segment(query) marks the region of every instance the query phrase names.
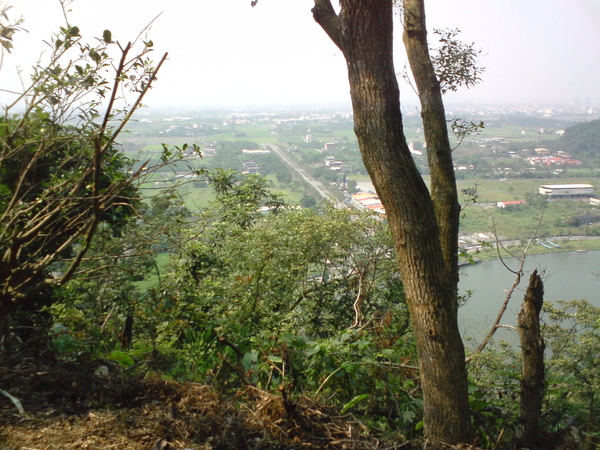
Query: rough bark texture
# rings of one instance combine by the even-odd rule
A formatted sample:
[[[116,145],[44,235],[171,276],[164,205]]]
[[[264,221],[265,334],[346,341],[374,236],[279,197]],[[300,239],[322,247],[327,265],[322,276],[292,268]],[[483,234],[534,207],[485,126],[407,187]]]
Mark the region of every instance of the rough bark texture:
[[[544,343],[541,335],[539,315],[542,307],[544,291],[543,282],[536,270],[531,275],[521,310],[518,316],[518,331],[522,353],[522,372],[520,406],[520,417],[517,429],[517,448],[539,448],[541,435],[540,430],[540,421],[542,406],[544,386]]]
[[[452,237],[446,229],[444,213],[437,216],[435,204],[441,205],[443,196],[441,182],[436,189],[438,195],[433,200],[412,158],[404,135],[397,81],[393,63],[392,40],[393,17],[391,0],[341,0],[341,13],[336,16],[328,0],[317,0],[313,13],[318,22],[344,53],[347,62],[356,133],[363,160],[378,194],[385,207],[394,241],[416,340],[424,402],[424,427],[427,438],[437,446],[469,442],[471,434],[464,349],[457,323],[457,277],[452,258],[444,254],[456,254],[457,234]],[[434,164],[432,174],[441,163],[440,158],[436,156],[429,162]],[[446,187],[455,192],[455,185]],[[457,225],[450,224],[453,231]]]
[[[460,211],[450,144],[441,88],[429,52],[424,6],[424,0],[404,0],[404,31],[403,38],[409,62],[419,95],[429,165],[431,178],[431,194],[440,231],[440,239],[448,273],[458,284],[458,248],[457,241]]]

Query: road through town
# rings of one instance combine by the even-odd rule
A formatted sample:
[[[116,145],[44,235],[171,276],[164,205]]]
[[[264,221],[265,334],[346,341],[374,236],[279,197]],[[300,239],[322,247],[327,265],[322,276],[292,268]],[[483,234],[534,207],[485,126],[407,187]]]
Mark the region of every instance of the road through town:
[[[313,187],[318,192],[321,197],[330,201],[336,205],[340,203],[322,183],[312,177],[303,169],[279,147],[273,144],[260,144],[265,148],[274,152],[287,164],[291,166],[304,180],[307,183]]]

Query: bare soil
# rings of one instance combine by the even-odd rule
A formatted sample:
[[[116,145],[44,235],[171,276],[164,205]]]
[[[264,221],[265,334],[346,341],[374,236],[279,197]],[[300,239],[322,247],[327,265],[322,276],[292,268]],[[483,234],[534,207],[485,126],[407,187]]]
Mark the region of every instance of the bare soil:
[[[0,391],[0,450],[85,449],[161,450],[174,449],[373,449],[408,448],[408,443],[384,443],[369,434],[367,428],[351,414],[343,415],[305,398],[284,401],[285,393],[275,394],[248,387],[225,395],[206,385],[165,381],[150,372],[136,376],[104,361],[58,361],[51,357],[20,357],[0,359],[0,388],[18,400],[25,412],[19,413],[17,404]],[[108,374],[100,374],[98,368],[104,364],[108,369]]]

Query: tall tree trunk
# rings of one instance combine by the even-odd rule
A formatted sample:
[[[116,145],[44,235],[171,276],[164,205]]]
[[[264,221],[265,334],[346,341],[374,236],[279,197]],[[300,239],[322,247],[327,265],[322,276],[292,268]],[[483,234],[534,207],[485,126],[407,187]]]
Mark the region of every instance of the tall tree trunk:
[[[429,52],[424,6],[424,0],[403,0],[404,29],[403,38],[409,62],[419,96],[430,174],[431,194],[440,231],[441,242],[448,273],[458,282],[458,235],[460,212],[452,155],[441,88]]]
[[[541,334],[539,315],[542,307],[544,291],[543,281],[536,270],[532,273],[521,310],[518,316],[518,331],[522,353],[522,373],[520,403],[520,416],[517,431],[517,448],[525,447],[530,448],[540,448],[540,428],[539,424],[541,415],[544,387],[544,344]]]
[[[393,237],[416,340],[424,402],[424,425],[426,436],[436,445],[470,442],[471,431],[464,349],[457,323],[457,278],[453,260],[444,256],[456,251],[457,233],[451,238],[446,230],[442,233],[434,205],[441,203],[442,193],[433,201],[411,155],[403,130],[398,87],[393,61],[393,21],[392,0],[341,0],[341,13],[337,16],[329,0],[315,0],[314,17],[343,52],[347,62],[355,124],[354,128],[365,166],[385,208]],[[441,164],[436,156],[432,173]],[[455,191],[456,185],[445,188]]]

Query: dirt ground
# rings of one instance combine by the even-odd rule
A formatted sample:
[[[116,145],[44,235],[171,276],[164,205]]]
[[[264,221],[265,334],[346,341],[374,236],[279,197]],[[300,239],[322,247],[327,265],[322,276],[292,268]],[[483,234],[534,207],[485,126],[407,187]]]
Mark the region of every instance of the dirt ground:
[[[129,450],[208,449],[375,449],[409,448],[407,443],[384,443],[369,435],[365,426],[351,414],[341,415],[303,398],[285,402],[282,396],[247,387],[225,397],[208,386],[194,383],[167,382],[147,372],[144,377],[133,375],[113,365],[100,361],[57,361],[52,358],[15,358],[0,360],[0,420],[0,450],[125,449]]]

